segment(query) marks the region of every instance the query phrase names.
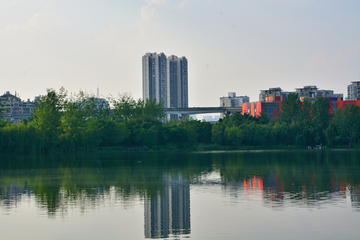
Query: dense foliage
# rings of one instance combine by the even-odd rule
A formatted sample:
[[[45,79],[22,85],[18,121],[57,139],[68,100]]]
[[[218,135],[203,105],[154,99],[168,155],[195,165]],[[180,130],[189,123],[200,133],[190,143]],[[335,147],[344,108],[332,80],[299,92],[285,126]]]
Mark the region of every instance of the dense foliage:
[[[331,147],[342,145],[353,147],[360,141],[360,107],[352,104],[338,110],[335,115],[330,112],[330,102],[325,98],[319,98],[312,104],[306,101],[300,101],[297,94],[291,94],[283,101],[281,114],[274,122],[269,120],[265,114],[259,117],[237,114],[226,117],[218,123],[213,125],[209,123],[192,120],[173,121],[164,123],[165,113],[161,103],[151,100],[144,101],[140,99],[136,101],[128,94],[123,94],[115,98],[110,98],[106,101],[87,94],[81,91],[75,95],[70,95],[62,88],[58,92],[52,89],[48,89],[46,94],[40,98],[32,118],[15,125],[4,121],[0,122],[0,152],[31,152],[93,150],[106,147],[138,148],[143,147],[156,149],[160,147],[171,148],[194,148],[200,146],[211,148],[217,146],[227,146],[231,147],[292,145],[305,146],[325,145]]]

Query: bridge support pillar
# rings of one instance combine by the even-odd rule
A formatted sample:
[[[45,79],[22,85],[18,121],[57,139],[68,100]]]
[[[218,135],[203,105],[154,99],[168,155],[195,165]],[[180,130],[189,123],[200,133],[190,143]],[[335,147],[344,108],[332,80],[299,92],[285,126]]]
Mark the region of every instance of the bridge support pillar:
[[[179,120],[181,120],[185,119],[185,117],[186,115],[182,113],[179,113],[178,116]]]

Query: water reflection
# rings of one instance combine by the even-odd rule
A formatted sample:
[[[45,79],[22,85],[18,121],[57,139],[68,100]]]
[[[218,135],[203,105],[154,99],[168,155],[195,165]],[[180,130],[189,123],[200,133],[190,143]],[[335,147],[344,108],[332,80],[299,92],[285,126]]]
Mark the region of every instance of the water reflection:
[[[338,152],[290,151],[288,152],[259,152],[181,153],[171,154],[167,153],[103,154],[88,156],[50,156],[45,158],[22,156],[15,158],[11,156],[0,156],[0,214],[9,215],[13,209],[21,208],[22,203],[32,200],[36,202],[35,207],[46,213],[49,218],[55,219],[58,215],[64,218],[71,212],[79,212],[85,215],[91,210],[101,211],[115,205],[130,209],[135,201],[140,201],[144,211],[142,230],[145,238],[171,238],[188,237],[192,234],[190,216],[190,192],[193,187],[200,192],[212,191],[208,186],[219,188],[227,201],[240,205],[245,201],[252,203],[250,207],[260,209],[265,207],[275,210],[284,210],[291,208],[321,209],[333,206],[349,207],[360,213],[360,164],[358,156],[360,152]]]
[[[302,207],[313,208],[311,207],[321,208],[323,204],[329,204],[334,205],[345,201],[347,197],[351,201],[351,205],[356,211],[360,211],[360,184],[352,185],[352,183],[344,181],[343,179],[339,180],[336,175],[331,178],[328,183],[323,183],[326,188],[321,188],[321,186],[314,183],[314,176],[310,174],[310,185],[302,181],[298,186],[293,183],[289,184],[285,184],[285,178],[280,179],[276,172],[270,172],[265,180],[260,174],[244,178],[243,182],[223,182],[225,194],[229,193],[234,198],[239,198],[239,195],[243,195],[247,199],[251,201],[258,199],[266,206],[279,208],[284,207]]]
[[[190,190],[189,183],[179,174],[175,176],[167,175],[164,176],[164,180],[167,184],[164,188],[162,192],[158,191],[155,196],[146,197],[144,202],[145,216],[145,238],[167,238],[171,235],[175,236],[185,234],[190,234]]]
[[[7,186],[3,186],[2,191],[0,194],[0,206],[8,210],[14,207],[16,208],[22,201],[24,196],[29,198],[33,193],[31,188],[27,187],[24,187],[16,185],[11,185]]]

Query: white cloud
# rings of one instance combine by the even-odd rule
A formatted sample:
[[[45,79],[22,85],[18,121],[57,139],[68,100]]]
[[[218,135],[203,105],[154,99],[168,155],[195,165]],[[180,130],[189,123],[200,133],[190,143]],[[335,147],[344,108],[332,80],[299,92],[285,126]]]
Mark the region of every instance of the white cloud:
[[[186,5],[191,1],[189,0],[183,0],[180,4],[176,5],[175,8],[184,9]]]
[[[157,9],[162,6],[166,5],[166,0],[146,0],[146,2],[147,4],[142,6],[140,12],[141,10],[141,16],[143,20],[149,20],[153,18],[156,14]]]
[[[56,13],[52,12],[44,12],[42,13],[38,13],[33,16],[27,20],[27,22],[23,24],[10,24],[6,26],[3,30],[0,30],[0,37],[6,37],[6,35],[8,35],[17,34],[22,32],[31,33],[36,33],[53,31],[63,27],[67,25],[68,23],[64,21],[61,21],[59,17]]]

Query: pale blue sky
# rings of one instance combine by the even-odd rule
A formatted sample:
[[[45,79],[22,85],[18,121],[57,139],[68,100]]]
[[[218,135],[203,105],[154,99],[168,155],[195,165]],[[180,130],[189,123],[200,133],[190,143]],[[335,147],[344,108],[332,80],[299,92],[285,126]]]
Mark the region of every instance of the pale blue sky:
[[[46,93],[46,88],[58,89],[62,86],[73,93],[81,89],[96,92],[97,85],[103,95],[131,92],[135,98],[140,98],[142,90],[141,77],[141,57],[147,52],[163,52],[167,55],[187,56],[189,63],[189,106],[218,106],[220,97],[233,90],[239,95],[249,95],[251,101],[258,101],[259,90],[275,87],[290,91],[305,85],[316,85],[322,89],[332,89],[346,96],[346,87],[351,81],[359,80],[360,70],[360,1],[350,0],[335,1],[327,0],[272,0],[265,1],[251,0],[147,0],[115,1],[67,0],[57,1],[45,0],[17,1],[0,0],[0,78],[2,89],[0,93],[8,91],[20,93],[23,99]]]

